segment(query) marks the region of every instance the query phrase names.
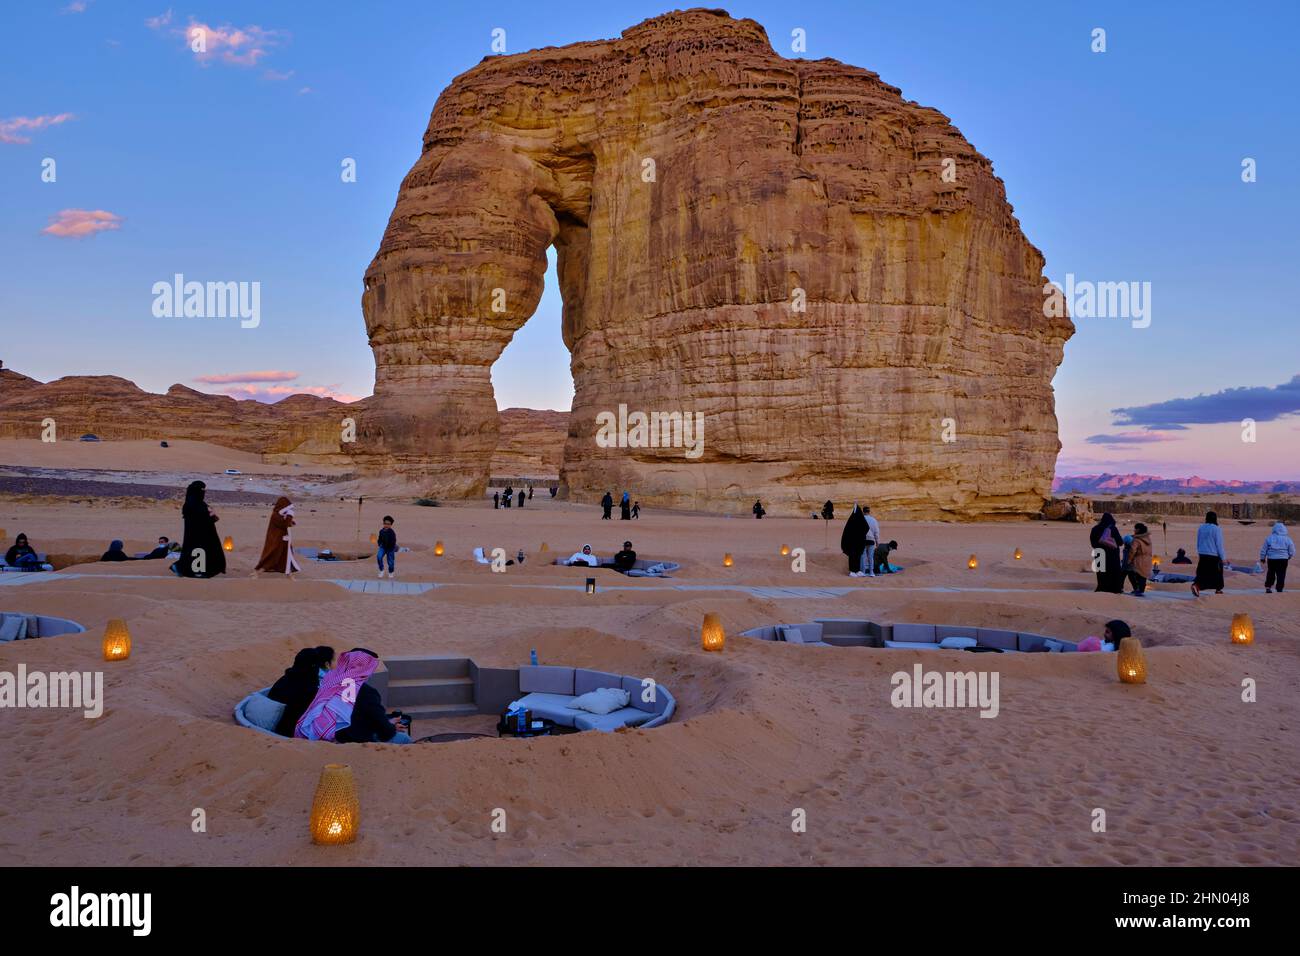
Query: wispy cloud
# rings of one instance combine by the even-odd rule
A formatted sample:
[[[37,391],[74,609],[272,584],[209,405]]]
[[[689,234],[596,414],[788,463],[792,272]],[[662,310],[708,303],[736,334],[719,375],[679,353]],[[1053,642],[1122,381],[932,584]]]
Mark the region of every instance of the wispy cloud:
[[[283,385],[261,387],[251,386],[234,386],[220,389],[221,393],[237,399],[258,401],[272,403],[292,395],[304,394],[327,398],[346,403],[357,401],[359,397],[340,392],[337,385],[327,386]]]
[[[89,7],[92,0],[74,0],[62,9],[60,13],[67,14],[79,14],[85,12]]]
[[[0,142],[19,144],[30,143],[30,137],[26,133],[34,132],[58,125],[75,118],[74,114],[68,113],[30,117],[20,116],[0,120]]]
[[[284,81],[290,79],[294,74],[294,70],[284,71],[279,71],[271,69],[267,69],[263,74],[263,78],[273,81]]]
[[[241,400],[250,400],[273,403],[291,395],[304,394],[327,398],[347,403],[357,401],[359,397],[340,392],[338,385],[312,386],[297,384],[269,384],[291,382],[298,379],[300,372],[286,370],[261,370],[255,371],[206,375],[197,377],[194,381],[205,385],[222,386],[215,390],[220,394]]]
[[[243,67],[257,66],[260,60],[266,57],[271,49],[282,44],[289,37],[282,31],[265,29],[256,25],[237,27],[227,24],[216,26],[191,18],[185,26],[174,25],[172,10],[168,9],[164,14],[146,19],[145,24],[151,29],[179,38],[201,64],[206,66],[214,62]]]
[[[303,86],[298,91],[299,95],[304,95],[311,94],[314,90],[309,86]]]
[[[1289,414],[1300,413],[1300,374],[1287,382],[1273,387],[1259,386],[1232,388],[1188,398],[1178,398],[1146,405],[1114,409],[1115,424],[1122,426],[1139,426],[1152,430],[1174,430],[1194,424],[1238,423],[1247,418],[1257,421],[1270,421]]]
[[[1182,440],[1174,436],[1155,431],[1136,431],[1107,434],[1098,434],[1090,436],[1085,439],[1086,443],[1110,446],[1139,445]]]
[[[281,370],[263,370],[257,371],[208,375],[198,377],[194,380],[203,384],[220,385],[277,382],[293,381],[299,377],[299,373],[295,371]]]
[[[119,229],[122,221],[121,217],[103,210],[65,209],[50,218],[49,224],[41,233],[66,238],[84,238],[102,231],[115,230]]]

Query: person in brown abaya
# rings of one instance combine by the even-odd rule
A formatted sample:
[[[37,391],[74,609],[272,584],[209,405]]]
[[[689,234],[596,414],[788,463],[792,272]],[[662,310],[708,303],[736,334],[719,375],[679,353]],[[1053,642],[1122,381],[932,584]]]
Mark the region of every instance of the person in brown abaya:
[[[261,557],[254,571],[254,575],[261,571],[291,574],[302,570],[293,551],[292,540],[292,528],[295,523],[292,504],[288,498],[282,495],[276,500],[269,522],[264,547]]]

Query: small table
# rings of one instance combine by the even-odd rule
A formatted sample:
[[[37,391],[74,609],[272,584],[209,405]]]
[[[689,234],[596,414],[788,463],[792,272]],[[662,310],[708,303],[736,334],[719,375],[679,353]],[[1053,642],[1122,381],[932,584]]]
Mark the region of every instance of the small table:
[[[517,729],[517,720],[508,719],[503,715],[497,726],[498,737],[511,736],[521,738],[528,738],[553,735],[557,725],[553,720],[546,718],[530,718],[528,729],[522,732]]]

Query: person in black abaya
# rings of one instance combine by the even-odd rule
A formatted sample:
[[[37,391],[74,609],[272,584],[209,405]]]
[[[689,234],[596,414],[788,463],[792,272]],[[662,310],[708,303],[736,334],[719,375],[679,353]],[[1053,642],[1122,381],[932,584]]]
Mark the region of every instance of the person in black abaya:
[[[1096,571],[1096,592],[1123,593],[1124,572],[1122,562],[1122,535],[1112,514],[1107,511],[1090,531],[1090,544],[1093,549],[1100,549],[1103,553],[1102,569]]]
[[[865,550],[867,527],[867,522],[860,508],[855,504],[854,509],[846,521],[841,537],[841,550],[847,556],[850,575],[857,576],[861,571],[862,556]]]
[[[210,578],[226,572],[226,562],[221,540],[216,531],[217,516],[212,513],[205,500],[206,486],[203,481],[194,481],[188,486],[182,512],[184,527],[182,548],[176,569],[180,576]],[[201,551],[203,555],[202,571],[196,571],[196,556]]]
[[[285,710],[275,729],[276,733],[285,737],[293,737],[296,725],[317,694],[323,673],[331,667],[334,659],[334,650],[327,645],[299,650],[293,663],[275,683],[268,694],[270,699],[285,704]]]

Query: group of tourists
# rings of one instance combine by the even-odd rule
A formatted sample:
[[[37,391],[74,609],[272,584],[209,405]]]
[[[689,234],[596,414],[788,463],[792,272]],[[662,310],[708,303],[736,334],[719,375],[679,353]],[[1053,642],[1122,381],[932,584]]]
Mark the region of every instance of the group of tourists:
[[[639,519],[640,509],[639,502],[632,502],[628,491],[624,490],[620,502],[620,520]],[[602,514],[602,520],[611,520],[614,501],[611,492],[607,490],[601,500]]]
[[[1090,531],[1090,543],[1093,550],[1097,592],[1123,593],[1126,579],[1131,585],[1133,596],[1145,596],[1147,581],[1153,577],[1154,552],[1149,530],[1143,522],[1137,522],[1131,535],[1122,534],[1111,512],[1103,514]],[[1191,586],[1192,593],[1198,597],[1206,590],[1222,595],[1224,588],[1224,573],[1228,560],[1223,534],[1216,511],[1208,511],[1196,534],[1196,567]],[[1295,546],[1283,522],[1274,523],[1259,552],[1259,562],[1266,566],[1265,593],[1283,592],[1289,560],[1295,556]],[[1180,548],[1171,564],[1192,564],[1185,550]]]
[[[284,705],[284,710],[275,728],[276,733],[285,737],[342,742],[407,744],[411,742],[409,719],[399,712],[385,713],[380,693],[366,682],[381,662],[372,650],[357,647],[339,656],[336,664],[334,650],[326,645],[299,650],[292,664],[267,692],[270,699]]]
[[[614,555],[611,566],[616,570],[625,573],[635,567],[637,559],[637,555],[630,540],[624,542],[621,550]],[[590,544],[584,544],[580,550],[561,562],[568,566],[601,567],[601,559],[594,553]]]
[[[895,573],[889,559],[890,554],[898,549],[898,543],[895,539],[883,543],[879,522],[871,513],[870,506],[861,506],[856,503],[846,522],[841,537],[841,549],[848,559],[848,572],[850,577],[875,577],[879,574]],[[833,516],[833,503],[827,502],[823,509],[823,516],[829,521]]]

